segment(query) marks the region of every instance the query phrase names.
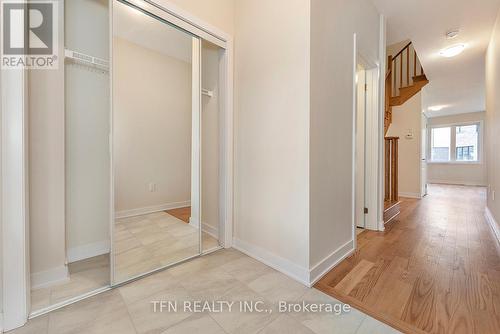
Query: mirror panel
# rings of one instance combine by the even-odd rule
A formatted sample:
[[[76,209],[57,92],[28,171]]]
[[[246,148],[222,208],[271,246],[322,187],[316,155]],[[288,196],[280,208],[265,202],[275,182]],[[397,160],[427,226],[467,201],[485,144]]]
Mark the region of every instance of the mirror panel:
[[[31,311],[35,312],[100,289],[110,285],[110,189],[111,185],[109,139],[110,125],[110,78],[107,64],[109,60],[109,2],[105,0],[83,0],[79,1],[57,1],[60,29],[58,36],[61,57],[58,70],[29,70],[29,114],[30,208],[30,261],[31,283]],[[99,58],[103,65],[98,67],[69,55],[74,52]]]
[[[199,66],[200,40],[124,2],[113,1],[113,128],[114,201],[115,219],[113,230],[114,284],[119,283],[200,254],[200,216],[199,199],[200,195],[199,150],[200,133],[199,124]]]

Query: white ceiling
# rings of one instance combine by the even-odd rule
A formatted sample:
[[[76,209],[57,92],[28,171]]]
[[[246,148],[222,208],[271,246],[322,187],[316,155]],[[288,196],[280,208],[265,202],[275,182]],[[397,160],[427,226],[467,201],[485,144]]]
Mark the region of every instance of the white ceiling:
[[[423,90],[423,108],[427,116],[432,117],[485,110],[485,96],[484,87],[485,75],[484,58],[491,34],[500,5],[500,0],[372,0],[379,10],[387,19],[387,45],[393,44],[409,38],[412,41],[430,82]],[[453,58],[444,58],[439,55],[439,50],[458,43],[463,43],[467,45],[463,53]],[[445,36],[446,31],[460,29],[459,36],[448,41]],[[441,111],[428,111],[429,106],[445,106]]]
[[[192,36],[189,34],[151,17],[139,11],[120,2],[114,2],[113,13],[113,35],[134,43],[141,46],[186,62],[191,63],[192,53]]]

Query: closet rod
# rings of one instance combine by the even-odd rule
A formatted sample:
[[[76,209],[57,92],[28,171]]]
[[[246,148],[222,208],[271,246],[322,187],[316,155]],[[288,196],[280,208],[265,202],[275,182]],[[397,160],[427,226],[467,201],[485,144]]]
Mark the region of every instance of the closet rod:
[[[202,95],[208,96],[209,97],[213,97],[213,91],[205,89],[202,89]]]

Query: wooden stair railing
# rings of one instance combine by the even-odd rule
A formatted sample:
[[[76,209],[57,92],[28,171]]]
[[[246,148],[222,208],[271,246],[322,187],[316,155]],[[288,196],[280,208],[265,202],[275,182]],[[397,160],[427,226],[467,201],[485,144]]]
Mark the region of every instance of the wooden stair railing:
[[[399,201],[398,187],[398,143],[399,137],[385,137],[385,196],[384,201],[390,203]]]
[[[384,222],[386,223],[396,217],[400,212],[400,206],[398,188],[398,143],[399,137],[385,137],[385,164],[384,187],[385,191],[384,202]]]
[[[385,89],[385,106],[384,129],[386,135],[392,120],[392,107],[402,105],[421,90],[430,81],[428,81],[416,52],[411,41],[405,47],[394,56],[388,56]]]

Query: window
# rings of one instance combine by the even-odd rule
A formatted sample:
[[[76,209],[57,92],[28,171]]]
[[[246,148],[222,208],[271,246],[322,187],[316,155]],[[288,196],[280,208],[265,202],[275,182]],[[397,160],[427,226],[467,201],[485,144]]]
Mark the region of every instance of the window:
[[[477,157],[478,148],[479,128],[478,124],[473,124],[475,125],[459,126],[456,127],[456,161],[478,161],[478,155]]]
[[[480,160],[479,154],[480,132],[480,123],[473,123],[471,124],[460,124],[448,126],[435,127],[431,127],[429,132],[430,138],[430,150],[429,154],[431,162],[479,162]]]
[[[450,161],[451,135],[451,127],[444,127],[442,128],[432,128],[432,133],[431,138],[432,142],[431,161]]]

